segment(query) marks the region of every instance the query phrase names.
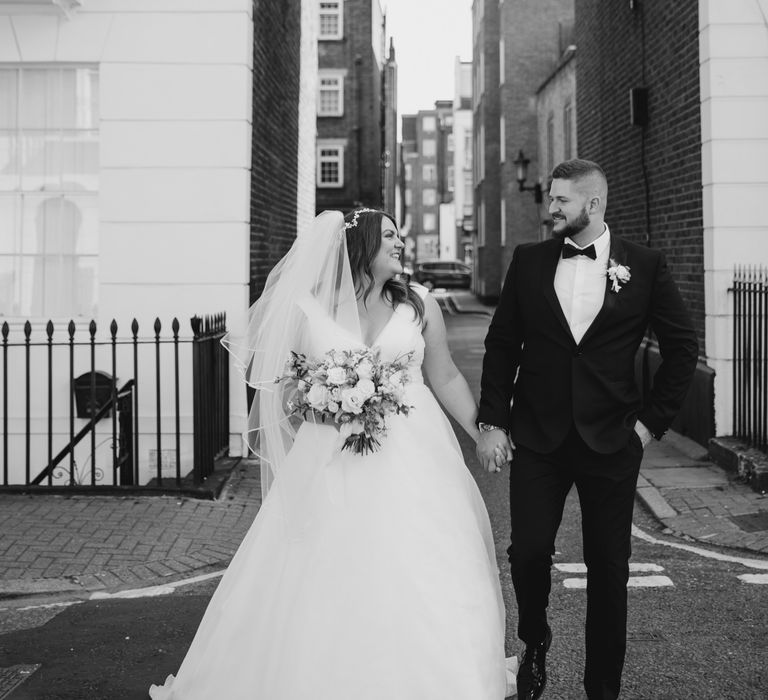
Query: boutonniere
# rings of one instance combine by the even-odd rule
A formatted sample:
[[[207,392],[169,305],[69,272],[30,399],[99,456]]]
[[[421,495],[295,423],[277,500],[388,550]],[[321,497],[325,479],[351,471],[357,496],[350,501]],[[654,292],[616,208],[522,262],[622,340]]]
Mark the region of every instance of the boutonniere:
[[[607,269],[607,275],[611,282],[611,290],[616,293],[620,292],[622,285],[629,282],[631,278],[630,269],[628,266],[621,265],[611,258]]]

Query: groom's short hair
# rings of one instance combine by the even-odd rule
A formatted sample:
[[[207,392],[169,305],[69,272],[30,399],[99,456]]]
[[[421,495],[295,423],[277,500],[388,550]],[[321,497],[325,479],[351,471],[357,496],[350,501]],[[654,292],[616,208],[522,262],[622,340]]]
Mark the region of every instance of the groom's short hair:
[[[552,179],[556,179],[579,180],[589,176],[597,176],[607,183],[607,179],[603,170],[598,164],[592,161],[577,158],[564,161],[558,164],[553,170],[551,175]]]

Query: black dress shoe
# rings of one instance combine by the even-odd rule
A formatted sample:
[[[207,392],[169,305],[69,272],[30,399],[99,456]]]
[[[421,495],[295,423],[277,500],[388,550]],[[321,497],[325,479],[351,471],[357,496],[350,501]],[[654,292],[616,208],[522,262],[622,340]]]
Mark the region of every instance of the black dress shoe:
[[[543,693],[547,679],[545,664],[546,654],[551,644],[552,638],[552,633],[549,627],[544,641],[534,645],[527,645],[523,655],[517,678],[517,691],[519,700],[538,700]]]

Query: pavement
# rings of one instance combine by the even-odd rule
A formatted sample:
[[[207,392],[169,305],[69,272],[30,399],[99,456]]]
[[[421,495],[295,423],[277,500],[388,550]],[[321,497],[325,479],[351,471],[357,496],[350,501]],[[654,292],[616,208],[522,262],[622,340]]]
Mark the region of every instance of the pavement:
[[[186,495],[96,495],[0,494],[0,604],[23,599],[86,599],[158,585],[225,569],[261,505],[259,469],[255,460],[233,460],[227,481],[214,500],[204,500]],[[710,460],[707,448],[671,431],[660,441],[653,441],[646,449],[637,490],[638,501],[655,516],[665,534],[686,540],[768,557],[768,498],[741,481],[738,474],[727,472]],[[467,291],[447,295],[435,292],[446,313],[447,323],[460,323],[464,314],[489,314],[490,310]],[[478,337],[478,354],[484,340]]]

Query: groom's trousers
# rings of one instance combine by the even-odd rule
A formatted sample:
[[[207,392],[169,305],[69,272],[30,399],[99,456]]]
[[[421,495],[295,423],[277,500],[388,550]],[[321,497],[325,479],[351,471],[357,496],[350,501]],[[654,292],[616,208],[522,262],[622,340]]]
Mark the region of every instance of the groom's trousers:
[[[566,497],[572,486],[576,485],[581,508],[584,559],[587,569],[586,660],[584,682],[589,700],[618,698],[626,647],[627,589],[631,548],[631,528],[636,485],[643,450],[639,437],[633,433],[627,445],[613,454],[601,454],[589,449],[573,427],[564,442],[553,453],[541,454],[518,444],[510,468],[511,543],[508,549],[512,578],[518,606],[518,637],[528,645],[544,641],[547,631],[547,609],[551,583],[551,568],[556,536],[562,517]]]

